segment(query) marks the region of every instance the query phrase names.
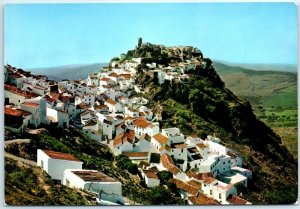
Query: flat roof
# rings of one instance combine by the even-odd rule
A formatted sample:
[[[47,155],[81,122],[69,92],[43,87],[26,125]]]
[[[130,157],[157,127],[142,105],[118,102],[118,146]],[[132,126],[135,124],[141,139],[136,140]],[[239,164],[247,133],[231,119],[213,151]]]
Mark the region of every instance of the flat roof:
[[[78,171],[70,171],[79,177],[83,180],[85,181],[96,182],[119,182],[117,181],[111,177],[110,177],[103,173],[95,170],[82,170]]]

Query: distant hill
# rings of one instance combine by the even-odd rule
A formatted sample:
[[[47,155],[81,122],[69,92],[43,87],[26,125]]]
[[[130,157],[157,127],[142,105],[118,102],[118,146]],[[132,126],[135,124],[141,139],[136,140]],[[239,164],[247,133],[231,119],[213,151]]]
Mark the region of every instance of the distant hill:
[[[75,65],[70,65],[54,67],[46,68],[39,68],[27,69],[30,71],[34,74],[38,74],[47,75],[50,80],[54,80],[58,81],[60,80],[67,79],[72,80],[83,79],[87,77],[89,73],[93,72],[97,72],[101,70],[102,68],[103,67],[108,65],[108,63],[95,63],[95,64]]]
[[[272,71],[291,72],[297,72],[297,65],[287,64],[269,64],[257,63],[253,64],[243,63],[234,63],[218,60],[214,60],[214,62],[222,63],[229,66],[246,68],[247,69],[259,71]]]
[[[256,70],[252,70],[237,66],[232,66],[222,63],[214,61],[213,64],[217,72],[225,83],[226,87],[233,91],[237,95],[246,99],[251,102],[252,105],[261,105],[265,107],[280,107],[290,107],[294,108],[297,107],[297,72],[291,72],[273,71],[271,67],[269,71]]]

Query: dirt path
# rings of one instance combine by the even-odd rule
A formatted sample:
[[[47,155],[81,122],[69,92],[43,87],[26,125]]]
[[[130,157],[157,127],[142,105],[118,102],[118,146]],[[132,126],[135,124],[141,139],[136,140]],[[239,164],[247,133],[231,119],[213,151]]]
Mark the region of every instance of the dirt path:
[[[21,162],[25,164],[27,164],[33,166],[37,166],[37,163],[34,161],[29,160],[22,158],[18,157],[7,152],[4,152],[4,156],[12,159],[18,161],[16,162]]]
[[[12,140],[4,141],[4,147],[5,149],[7,145],[14,144],[29,143],[30,143],[30,139],[16,139]]]

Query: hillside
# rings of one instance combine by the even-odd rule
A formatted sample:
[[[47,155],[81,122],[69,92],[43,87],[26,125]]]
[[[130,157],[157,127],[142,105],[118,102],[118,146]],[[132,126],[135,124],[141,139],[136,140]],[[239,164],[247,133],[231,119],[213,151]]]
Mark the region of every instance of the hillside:
[[[54,184],[46,173],[37,167],[13,160],[9,158],[5,158],[5,203],[8,205],[14,205],[12,206],[21,205],[95,205],[96,203],[95,199],[91,198],[88,194],[82,191],[74,189],[69,188],[59,184]]]
[[[297,196],[297,162],[282,143],[281,138],[272,131],[269,127],[259,120],[256,117],[249,102],[233,94],[225,85],[214,68],[209,59],[204,59],[206,66],[205,68],[198,66],[195,71],[194,75],[185,83],[180,82],[166,83],[160,86],[155,84],[155,80],[152,75],[151,70],[143,74],[139,74],[137,81],[145,90],[145,96],[151,100],[155,105],[155,110],[161,113],[164,123],[164,127],[178,126],[184,134],[196,133],[199,134],[213,134],[222,139],[224,144],[237,150],[244,156],[245,163],[254,173],[252,184],[250,186],[250,190],[243,193],[245,197],[255,204],[295,203]],[[158,55],[152,54],[153,50],[144,52],[140,49],[127,52],[126,57],[128,58],[145,54],[153,61],[156,61],[152,58]],[[170,60],[170,56],[163,54],[158,54],[165,60]],[[151,48],[151,44],[148,44],[146,49]],[[154,45],[154,50],[160,46]]]
[[[214,62],[213,65],[216,71],[220,76],[225,83],[227,87],[237,95],[246,99],[253,105],[260,105],[266,108],[275,107],[288,107],[293,108],[297,107],[297,74],[295,73],[288,72],[268,71],[252,70],[241,67],[234,66],[230,66],[219,62]]]
[[[289,72],[269,71],[251,70],[240,67],[223,64],[225,63],[214,62],[213,65],[223,81],[225,82],[225,86],[238,96],[248,100],[250,102],[257,117],[273,129],[278,135],[282,137],[283,142],[296,158],[298,154],[297,148],[298,126],[297,90],[297,74]]]
[[[94,63],[96,64],[78,65],[72,65],[62,66],[47,68],[39,68],[27,69],[30,71],[34,74],[38,74],[47,75],[50,80],[55,80],[57,81],[65,79],[74,80],[83,79],[87,78],[88,74],[92,72],[97,72],[103,68],[101,67],[107,66],[107,63]]]
[[[71,153],[83,162],[83,167],[86,169],[98,170],[120,181],[123,185],[122,190],[123,196],[137,203],[148,205],[158,203],[150,197],[154,190],[150,188],[146,188],[139,180],[139,178],[136,174],[132,174],[116,165],[116,159],[107,146],[99,143],[73,128],[65,129],[65,130],[49,127],[47,130],[37,135],[25,134],[19,137],[30,139],[30,143],[16,144],[11,144],[5,147],[5,151],[14,155],[20,157],[34,161],[36,161],[37,149],[44,149],[67,153]],[[84,198],[82,199],[78,198],[77,202],[73,199],[76,197],[76,193],[67,199],[69,189],[59,185],[53,187],[52,181],[47,176],[47,184],[56,189],[60,188],[62,193],[57,193],[57,195],[61,195],[62,198],[67,198],[56,202],[56,199],[52,200],[55,202],[47,202],[47,197],[44,192],[25,199],[26,203],[23,202],[22,195],[18,195],[20,190],[23,190],[24,186],[28,186],[28,188],[32,188],[32,178],[36,178],[34,173],[28,180],[24,176],[32,172],[28,170],[18,171],[19,168],[15,168],[15,164],[13,169],[7,168],[6,189],[8,192],[6,196],[6,202],[10,203],[14,205],[19,202],[19,204],[34,205],[45,204],[68,205],[88,205]],[[166,198],[161,200],[158,204],[182,204],[181,198],[175,197],[174,193],[166,192]],[[37,189],[41,188],[44,184],[38,182],[35,186]],[[18,177],[14,177],[16,169],[22,176]],[[6,132],[5,138],[9,139],[12,133]],[[5,161],[8,166],[12,163],[6,157]],[[14,178],[18,178],[18,184],[13,184]],[[34,170],[42,170],[39,168],[30,168]],[[29,191],[25,190],[24,195]],[[45,173],[41,173],[40,175],[45,175]]]

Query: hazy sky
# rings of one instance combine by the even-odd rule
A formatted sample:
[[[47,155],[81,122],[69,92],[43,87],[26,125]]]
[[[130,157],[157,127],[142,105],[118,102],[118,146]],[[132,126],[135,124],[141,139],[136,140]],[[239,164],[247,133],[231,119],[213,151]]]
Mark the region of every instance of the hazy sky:
[[[151,4],[147,3],[109,4],[100,3],[98,4],[6,4],[4,12],[4,64],[8,63],[21,68],[49,67],[63,65],[108,62],[111,58],[134,48],[139,37],[142,37],[144,42],[148,42],[170,46],[177,45],[189,45],[197,47],[202,51],[205,57],[239,63],[269,63],[298,64],[298,36],[297,7],[292,3],[159,3]]]

